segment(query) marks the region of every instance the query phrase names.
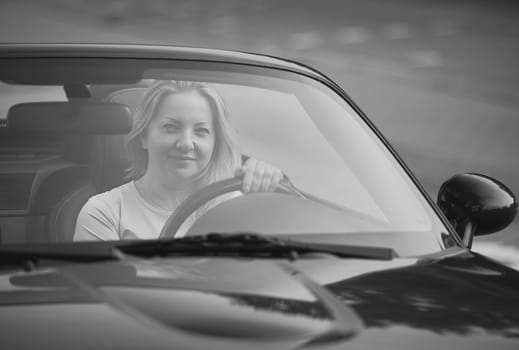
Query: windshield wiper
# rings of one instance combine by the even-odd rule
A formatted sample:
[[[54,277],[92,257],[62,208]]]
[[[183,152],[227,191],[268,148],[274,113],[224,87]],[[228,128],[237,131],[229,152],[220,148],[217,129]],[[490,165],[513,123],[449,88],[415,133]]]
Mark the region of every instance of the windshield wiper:
[[[209,233],[204,235],[191,236],[168,240],[125,243],[117,247],[122,253],[141,256],[172,255],[229,255],[265,257],[280,256],[295,258],[299,255],[309,253],[326,253],[341,257],[391,260],[397,255],[392,248],[380,247],[310,243],[286,239],[253,233]]]
[[[20,244],[0,246],[0,265],[23,264],[28,266],[37,265],[39,261],[46,260],[57,260],[71,262],[95,262],[111,260],[119,260],[122,258],[117,249],[113,249],[113,242],[66,242],[68,243],[48,244],[36,244],[24,245]]]

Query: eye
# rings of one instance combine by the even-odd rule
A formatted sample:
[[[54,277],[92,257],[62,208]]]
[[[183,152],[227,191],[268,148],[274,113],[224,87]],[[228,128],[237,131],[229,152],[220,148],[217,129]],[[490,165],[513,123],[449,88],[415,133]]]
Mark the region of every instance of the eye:
[[[162,128],[163,129],[169,132],[175,131],[177,130],[177,126],[175,124],[169,123],[167,123],[163,125]]]
[[[195,130],[196,133],[203,136],[208,135],[210,134],[210,130],[208,128],[200,127]]]

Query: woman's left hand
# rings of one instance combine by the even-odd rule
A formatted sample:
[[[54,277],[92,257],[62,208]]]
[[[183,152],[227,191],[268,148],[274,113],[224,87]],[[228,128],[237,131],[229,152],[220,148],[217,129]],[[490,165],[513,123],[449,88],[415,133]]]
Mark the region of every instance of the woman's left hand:
[[[279,169],[269,164],[251,157],[247,159],[243,166],[237,169],[235,175],[239,176],[243,175],[243,181],[242,192],[246,193],[253,192],[271,192],[275,191],[283,177],[283,172]]]

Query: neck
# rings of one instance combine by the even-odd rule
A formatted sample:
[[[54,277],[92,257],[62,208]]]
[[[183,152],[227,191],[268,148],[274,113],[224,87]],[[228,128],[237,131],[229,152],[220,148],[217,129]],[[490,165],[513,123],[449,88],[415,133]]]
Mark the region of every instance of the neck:
[[[136,183],[138,189],[146,200],[155,206],[168,210],[173,210],[187,197],[196,190],[196,186],[192,183],[188,183],[187,181],[171,181],[167,182],[149,172],[147,172],[144,176],[137,180]]]

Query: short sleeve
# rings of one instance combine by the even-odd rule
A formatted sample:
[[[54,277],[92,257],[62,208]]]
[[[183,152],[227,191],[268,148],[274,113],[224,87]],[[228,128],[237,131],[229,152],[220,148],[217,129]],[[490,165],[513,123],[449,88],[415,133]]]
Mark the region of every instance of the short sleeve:
[[[74,241],[109,240],[119,240],[119,227],[120,215],[117,207],[121,205],[111,197],[105,198],[111,194],[109,192],[90,198],[80,211],[76,224],[76,227],[73,239]]]

